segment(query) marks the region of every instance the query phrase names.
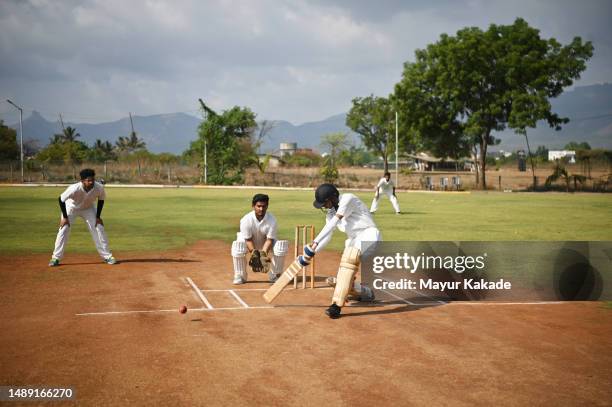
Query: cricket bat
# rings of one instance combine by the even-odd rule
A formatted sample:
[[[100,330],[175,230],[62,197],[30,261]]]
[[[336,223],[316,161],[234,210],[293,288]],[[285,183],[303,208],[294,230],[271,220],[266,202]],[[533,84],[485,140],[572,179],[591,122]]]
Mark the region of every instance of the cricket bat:
[[[293,279],[301,271],[304,266],[300,262],[300,258],[306,261],[310,260],[309,256],[304,255],[297,258],[281,275],[276,281],[263,295],[264,300],[268,303],[271,303]]]

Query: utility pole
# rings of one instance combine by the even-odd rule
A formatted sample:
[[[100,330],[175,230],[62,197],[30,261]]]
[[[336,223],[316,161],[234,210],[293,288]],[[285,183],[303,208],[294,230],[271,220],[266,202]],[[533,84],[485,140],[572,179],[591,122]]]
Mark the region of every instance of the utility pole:
[[[60,112],[59,117],[60,121],[63,132],[65,133],[65,128],[63,120],[61,113]]]
[[[131,125],[131,130],[133,135],[135,132],[134,133],[134,128],[131,112],[129,112],[130,121]]]
[[[20,114],[20,152],[21,174],[21,182],[24,183],[24,162],[23,141],[23,109],[15,104],[11,100],[7,99],[7,102],[19,110]]]
[[[395,150],[396,162],[395,187],[398,188],[399,174],[399,156],[398,135],[398,113],[396,110],[395,115]]]

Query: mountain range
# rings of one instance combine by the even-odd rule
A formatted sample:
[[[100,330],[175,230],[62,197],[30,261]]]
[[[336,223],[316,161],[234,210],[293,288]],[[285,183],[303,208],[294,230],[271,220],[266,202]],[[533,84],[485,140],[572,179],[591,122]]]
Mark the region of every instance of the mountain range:
[[[570,117],[570,123],[564,125],[561,131],[552,130],[544,123],[539,123],[537,128],[528,130],[529,141],[533,149],[540,145],[544,145],[550,149],[561,148],[570,141],[587,142],[593,147],[612,149],[612,84],[606,84],[578,87],[563,94],[558,98],[551,101],[553,111],[564,117]],[[186,113],[170,113],[146,116],[133,116],[134,128],[139,137],[145,141],[148,149],[154,153],[165,152],[180,154],[189,147],[189,143],[197,138],[197,128],[202,119]],[[295,125],[287,121],[279,120],[274,121],[274,127],[267,135],[261,148],[264,153],[277,151],[281,142],[296,142],[300,148],[312,148],[320,151],[320,137],[331,132],[345,132],[349,134],[349,140],[356,145],[360,144],[359,136],[351,131],[345,124],[346,112],[323,120]],[[129,136],[131,129],[129,117],[125,117],[115,121],[95,124],[87,123],[63,123],[67,126],[74,127],[81,136],[80,140],[90,145],[97,139],[114,143],[119,136]],[[35,111],[23,121],[24,131],[24,140],[36,140],[41,147],[47,145],[53,134],[61,133],[60,123],[47,120],[39,113]],[[494,135],[501,139],[501,143],[491,150],[502,149],[508,151],[525,148],[525,138],[507,130]],[[9,126],[17,130],[19,124],[13,124]]]

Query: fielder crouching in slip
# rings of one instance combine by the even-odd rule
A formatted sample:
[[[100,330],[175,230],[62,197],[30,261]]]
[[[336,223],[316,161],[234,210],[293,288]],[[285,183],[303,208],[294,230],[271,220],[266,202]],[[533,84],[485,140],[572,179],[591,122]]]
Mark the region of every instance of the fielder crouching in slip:
[[[267,211],[269,203],[269,195],[257,194],[252,198],[252,210],[240,219],[240,231],[237,235],[237,240],[232,243],[231,254],[233,258],[234,272],[233,284],[242,284],[248,281],[246,254],[250,252],[251,256],[248,264],[254,272],[268,272],[269,282],[274,283],[283,270],[284,259],[288,251],[288,240],[276,240],[277,234],[277,223],[275,217]]]
[[[326,313],[330,318],[335,319],[340,317],[342,307],[345,303],[349,294],[359,296],[362,300],[374,298],[372,292],[369,288],[354,283],[359,267],[361,259],[362,242],[374,242],[381,241],[382,237],[366,205],[356,196],[350,193],[340,194],[337,188],[331,184],[322,184],[316,190],[313,205],[316,209],[327,208],[326,224],[310,245],[305,247],[305,253],[311,257],[321,250],[331,240],[335,227],[347,234],[345,245],[336,279],[332,302]]]

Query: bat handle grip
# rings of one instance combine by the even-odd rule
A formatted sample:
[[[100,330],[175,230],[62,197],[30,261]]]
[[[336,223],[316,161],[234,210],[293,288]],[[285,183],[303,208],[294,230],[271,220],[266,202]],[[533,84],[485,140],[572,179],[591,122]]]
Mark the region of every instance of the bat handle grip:
[[[299,255],[297,259],[299,263],[302,267],[306,267],[310,264],[310,260],[313,258],[307,255]]]

